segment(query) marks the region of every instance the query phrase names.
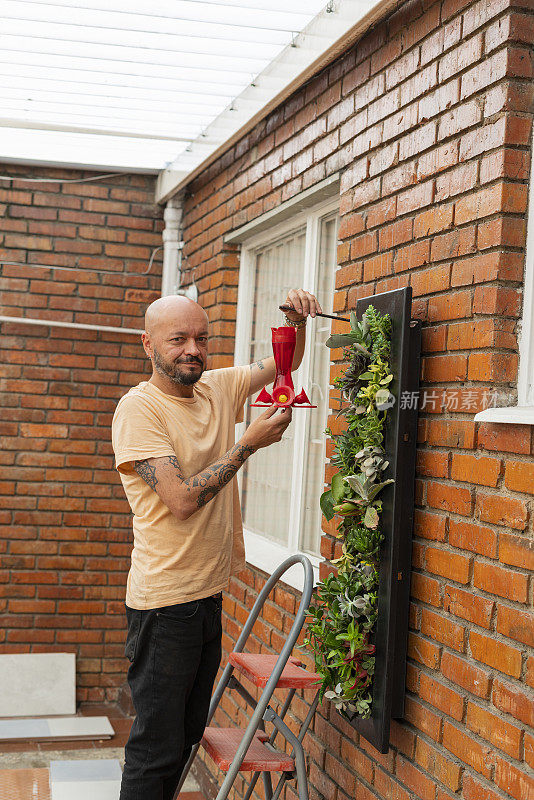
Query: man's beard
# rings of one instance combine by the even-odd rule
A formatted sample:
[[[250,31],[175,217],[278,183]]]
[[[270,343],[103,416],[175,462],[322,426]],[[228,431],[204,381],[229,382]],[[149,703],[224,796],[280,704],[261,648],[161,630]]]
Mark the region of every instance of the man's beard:
[[[180,363],[191,363],[201,367],[199,374],[190,370],[182,370],[178,362],[169,363],[165,361],[155,348],[153,348],[154,358],[154,367],[159,374],[165,376],[178,385],[185,386],[191,386],[199,380],[204,370],[204,366],[200,360],[192,358],[188,359],[183,359]]]

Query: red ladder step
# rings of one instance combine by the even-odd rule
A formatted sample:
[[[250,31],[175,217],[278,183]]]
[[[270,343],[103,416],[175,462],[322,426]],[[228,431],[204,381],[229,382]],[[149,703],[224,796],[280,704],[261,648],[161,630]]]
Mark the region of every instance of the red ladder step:
[[[277,660],[277,655],[243,653],[239,652],[232,652],[229,656],[230,663],[258,687],[265,687],[271,675]],[[278,688],[304,688],[317,685],[321,680],[321,676],[303,669],[300,661],[294,657],[290,657],[277,684]]]
[[[294,760],[284,753],[267,748],[263,743],[269,738],[267,734],[257,730],[240,768],[241,772],[256,771],[278,772],[287,771],[293,771],[295,767]],[[228,771],[231,764],[244,735],[245,729],[235,728],[223,728],[207,727],[201,742],[206,751],[221,770]]]

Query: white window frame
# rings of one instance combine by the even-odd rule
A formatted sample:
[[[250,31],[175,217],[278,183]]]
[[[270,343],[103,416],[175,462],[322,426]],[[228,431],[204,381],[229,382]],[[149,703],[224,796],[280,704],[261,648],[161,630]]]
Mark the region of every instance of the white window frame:
[[[517,389],[517,406],[490,408],[476,414],[474,418],[475,422],[493,422],[519,424],[534,424],[534,167],[531,163],[529,194],[529,206],[527,220],[527,234],[523,294],[523,309],[519,332],[519,359]],[[534,149],[531,149],[531,156],[534,156]]]
[[[299,213],[254,235],[253,230],[242,242],[237,310],[235,364],[245,364],[249,362],[253,301],[253,278],[256,252],[258,248],[268,245],[306,225],[303,287],[314,293],[320,243],[319,238],[321,221],[339,211],[339,196],[336,197]],[[289,541],[286,547],[244,527],[244,535],[247,563],[271,574],[283,560],[296,553],[302,553],[299,546],[303,475],[302,461],[295,457],[293,461],[292,486],[296,487],[295,500],[291,508],[289,524]],[[307,388],[310,374],[311,348],[307,346],[300,367],[293,375],[295,386]],[[298,453],[299,443],[303,443],[306,422],[305,415],[314,411],[299,410],[294,413],[292,424],[294,428],[295,448]],[[297,564],[283,575],[283,582],[301,591],[304,577],[302,567]],[[322,557],[306,553],[313,566],[315,581],[318,580],[319,567]],[[282,323],[278,309],[273,307],[273,324]],[[236,428],[236,439],[245,431],[245,423],[240,423]],[[332,278],[332,290],[334,287],[334,272]],[[286,299],[280,297],[280,304]],[[242,478],[239,472],[240,488]]]

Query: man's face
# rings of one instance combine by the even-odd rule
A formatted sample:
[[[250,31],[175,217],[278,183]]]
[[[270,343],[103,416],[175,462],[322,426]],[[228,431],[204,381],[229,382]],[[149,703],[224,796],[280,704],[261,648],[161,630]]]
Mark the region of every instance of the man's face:
[[[208,336],[207,321],[203,313],[196,313],[194,308],[190,313],[181,315],[179,320],[170,322],[160,326],[157,332],[151,339],[147,352],[151,356],[155,370],[175,383],[182,386],[191,386],[199,380],[207,364],[207,354]]]

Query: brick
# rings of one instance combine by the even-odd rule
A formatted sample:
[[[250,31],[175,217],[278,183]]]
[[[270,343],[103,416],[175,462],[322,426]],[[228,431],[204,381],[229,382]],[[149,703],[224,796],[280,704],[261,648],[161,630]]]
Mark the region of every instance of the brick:
[[[460,140],[459,161],[463,162],[467,161],[475,155],[487,148],[483,147],[477,149],[480,145],[480,124],[482,117],[482,110],[479,102],[473,101],[463,103],[440,118],[438,132],[438,141],[460,134],[468,128],[476,125],[475,130],[464,134]],[[479,139],[477,142],[474,136],[475,131],[479,133]],[[466,174],[471,174],[471,170],[466,170]]]
[[[524,759],[528,766],[532,769],[534,765],[534,736],[529,734],[525,733],[524,744]]]
[[[414,633],[410,632],[408,635],[408,656],[418,662],[432,669],[438,669],[440,658],[440,648],[431,642],[427,641]]]
[[[509,289],[505,287],[476,286],[473,304],[473,312],[483,314],[496,314],[508,317],[518,317],[520,313],[521,303],[521,293],[515,289]]]
[[[419,451],[417,454],[417,470],[418,474],[433,477],[444,478],[448,478],[448,454],[431,451]]]
[[[485,217],[498,212],[509,213],[524,213],[526,206],[526,199],[525,186],[522,184],[500,183],[490,188],[481,190],[458,200],[455,206],[455,223],[460,224]]]
[[[448,326],[447,349],[458,350],[471,350],[471,349],[515,346],[515,338],[511,336],[508,329],[510,325],[509,320],[486,318],[482,318],[459,323],[453,323]]]
[[[453,725],[445,720],[443,731],[443,743],[444,747],[457,756],[460,760],[469,765],[476,771],[480,773],[486,778],[490,778],[494,755],[492,748],[481,745],[474,739],[468,735],[461,729]]]
[[[534,491],[534,465],[532,462],[512,461],[506,462],[505,479],[505,485],[509,490],[532,494]]]
[[[449,523],[449,543],[454,547],[464,550],[468,550],[492,558],[497,558],[497,533],[490,528],[486,527],[470,522],[459,521],[451,519]]]
[[[441,515],[435,514],[425,510],[415,509],[414,526],[414,535],[431,540],[440,541],[444,541],[446,536],[446,517]]]
[[[521,654],[518,650],[495,639],[485,636],[474,631],[470,631],[469,642],[473,658],[510,676],[518,678],[521,672]]]
[[[487,281],[499,279],[504,280],[521,280],[522,276],[523,266],[513,253],[497,253],[474,255],[468,258],[457,261],[453,264],[451,279],[451,285],[455,287],[483,283]]]
[[[410,218],[404,218],[381,228],[379,232],[379,246],[381,250],[389,249],[410,240],[413,234],[413,220]]]
[[[433,266],[425,270],[421,270],[411,273],[410,280],[414,297],[435,293],[442,292],[449,288],[450,284],[450,266],[448,265]],[[428,335],[428,329],[424,329],[424,335]]]
[[[499,535],[499,560],[509,565],[519,567],[530,571],[534,570],[534,540],[526,537],[501,532]]]
[[[465,689],[476,696],[483,698],[487,698],[491,687],[491,680],[489,674],[477,666],[473,664],[471,660],[465,660],[451,653],[444,652],[442,656],[441,667],[441,671],[444,677],[448,678],[451,682]]]
[[[525,503],[519,499],[511,498],[500,495],[494,495],[478,493],[476,499],[475,516],[483,521],[498,525],[503,525],[517,529],[522,530],[526,527],[528,514],[527,507]]]
[[[468,582],[471,559],[469,557],[456,553],[431,547],[428,547],[426,551],[426,568],[430,572],[455,581],[464,584]]]
[[[527,180],[529,171],[530,161],[528,152],[506,148],[492,152],[484,156],[480,163],[480,183],[482,184],[491,182],[500,178],[509,178],[515,180]],[[505,118],[506,123],[510,118]],[[503,136],[506,137],[506,129]]]
[[[441,605],[440,585],[436,580],[420,573],[412,572],[411,587],[411,592],[412,596],[418,599],[437,607]]]
[[[433,322],[448,320],[454,320],[472,316],[472,296],[470,292],[466,291],[459,291],[430,298],[428,304],[428,321]]]
[[[472,490],[466,488],[434,482],[427,483],[427,502],[429,506],[452,512],[457,514],[468,515],[471,513],[472,500]]]
[[[418,737],[416,747],[416,754],[415,759],[417,764],[454,792],[458,790],[460,783],[461,767],[450,759],[446,758],[442,752],[423,739]]]
[[[424,800],[434,800],[435,794],[435,782],[429,778],[406,759],[399,755],[396,764],[396,776],[403,784],[416,793],[416,795]]]
[[[412,188],[400,194],[397,198],[397,212],[399,216],[416,210],[431,204],[433,195],[434,185],[433,181],[428,181]]]
[[[488,457],[476,457],[470,454],[461,454],[459,453],[452,456],[451,469],[451,479],[460,481],[474,483],[487,486],[495,487],[499,479],[501,467],[501,460]]]
[[[463,781],[463,793],[465,800],[501,800],[501,796],[496,793],[485,785],[480,784],[473,776],[465,774]]]
[[[443,608],[451,614],[479,625],[483,628],[489,629],[494,606],[494,602],[483,597],[479,597],[455,586],[446,586],[443,598]]]
[[[497,631],[506,637],[522,643],[532,647],[534,646],[534,627],[532,624],[532,613],[523,611],[507,606],[499,605],[497,613],[497,623],[496,627]]]
[[[491,742],[494,746],[515,758],[520,758],[521,748],[522,730],[508,723],[491,713],[486,709],[479,706],[469,701],[467,709],[466,723],[468,728],[479,736]]]
[[[428,177],[438,174],[458,163],[458,142],[450,142],[420,156],[417,163],[417,176],[418,180],[423,180]],[[436,196],[436,199],[443,199]]]
[[[368,209],[366,213],[368,229],[381,225],[395,217],[396,209],[396,196],[376,203]]]
[[[405,702],[405,710],[404,715],[405,719],[417,729],[428,735],[433,740],[438,741],[441,731],[441,717],[435,714],[429,709],[427,705],[423,705],[407,695]]]
[[[496,760],[494,781],[498,787],[517,800],[524,800],[534,795],[534,779],[524,771],[519,769],[509,761],[498,757]]]
[[[528,591],[528,580],[527,575],[503,568],[492,563],[475,562],[473,580],[474,585],[486,592],[520,602],[526,602]]]
[[[423,361],[423,380],[430,383],[439,382],[452,382],[465,380],[467,376],[467,371],[468,357],[464,355],[438,355],[425,358]]]
[[[482,54],[483,46],[483,38],[481,33],[464,42],[444,56],[439,63],[439,74],[440,82],[443,82],[455,74],[462,71],[476,62]]]
[[[508,424],[506,426],[487,423],[480,425],[478,433],[478,446],[484,449],[496,451],[504,451],[522,454],[530,454],[530,430],[529,426]]]
[[[496,678],[493,683],[491,698],[493,704],[497,709],[514,717],[521,722],[530,727],[534,727],[534,699],[526,694],[524,690],[502,681]]]
[[[464,702],[463,697],[454,690],[432,678],[424,673],[422,673],[420,678],[418,694],[424,700],[432,706],[459,721],[461,721],[464,711]]]
[[[461,420],[449,420],[433,419],[429,421],[428,430],[427,443],[432,446],[438,446],[456,448],[463,448],[472,449],[474,445],[474,423]]]
[[[442,615],[439,615],[423,607],[421,617],[421,631],[424,635],[449,647],[459,652],[464,651],[464,636],[465,628],[453,622]]]

